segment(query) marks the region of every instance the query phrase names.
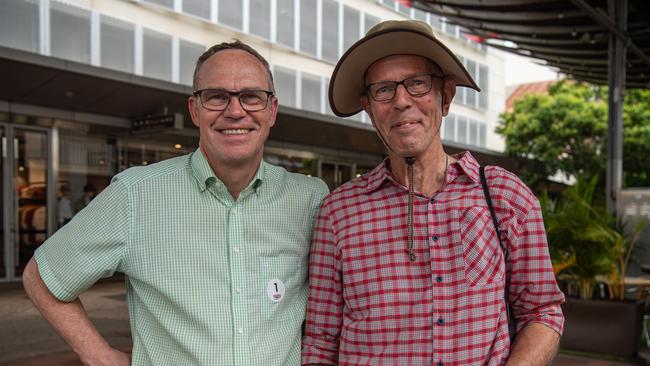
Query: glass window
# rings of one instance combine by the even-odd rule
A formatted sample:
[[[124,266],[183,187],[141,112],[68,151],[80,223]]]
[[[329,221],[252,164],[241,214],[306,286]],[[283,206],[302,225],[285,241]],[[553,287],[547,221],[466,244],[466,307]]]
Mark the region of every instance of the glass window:
[[[386,6],[391,7],[389,8],[394,9],[395,0],[381,0],[381,3]]]
[[[327,94],[329,89],[330,83],[330,78],[324,78],[323,83],[324,81],[325,87],[325,94],[323,97],[325,98],[324,102],[325,106],[325,113],[332,116],[335,116],[334,112],[332,111],[331,106],[328,100],[327,99]]]
[[[171,36],[157,32],[148,29],[144,29],[143,34],[143,75],[158,79],[171,80],[171,63],[172,47]]]
[[[427,13],[423,11],[418,9],[414,9],[414,18],[421,21],[426,22],[427,20]]]
[[[294,70],[276,66],[274,66],[273,70],[275,87],[278,98],[280,104],[283,105],[295,108],[296,106],[296,73]]]
[[[141,0],[144,2],[150,3],[166,7],[174,9],[173,8],[174,0]]]
[[[238,29],[242,29],[242,21],[243,5],[242,0],[229,0],[225,1],[220,1],[218,11],[218,22],[231,27]]]
[[[205,50],[204,46],[180,39],[179,66],[179,83],[192,86],[193,82],[193,75],[197,59],[198,59]]]
[[[467,144],[468,142],[467,135],[468,125],[467,119],[468,118],[459,116],[457,119],[457,141],[461,143]]]
[[[475,120],[470,120],[469,123],[469,144],[473,145],[478,146],[478,124]]]
[[[153,136],[130,136],[127,141],[122,140],[118,158],[120,170],[135,166],[144,166],[186,154],[193,151],[196,147],[195,140],[172,135],[166,136],[159,136],[165,134],[157,134],[155,139]]]
[[[321,89],[320,84],[321,80],[320,76],[313,75],[306,73],[302,73],[302,94],[301,92],[302,107],[301,109],[310,111],[320,113],[321,109]]]
[[[365,25],[364,23],[365,29],[366,34],[368,30],[381,21],[380,18],[367,14],[365,14]]]
[[[339,21],[338,11],[339,7],[338,3],[332,0],[322,0],[322,58],[335,63],[338,59],[338,47]]]
[[[486,145],[486,124],[482,123],[480,123],[479,126],[479,141],[478,145],[482,147],[485,147]]]
[[[443,23],[445,23],[444,31],[449,34],[456,37],[458,25],[451,24],[449,20],[443,18]]]
[[[209,20],[211,19],[211,0],[183,0],[182,5],[182,11],[185,13],[200,17]]]
[[[100,31],[101,39],[100,43],[101,47],[101,66],[130,73],[134,73],[134,25],[120,20],[102,15],[101,18],[101,26]]]
[[[455,132],[456,118],[454,114],[448,114],[448,116],[443,119],[444,133],[443,138],[450,141],[454,141],[455,139]]]
[[[345,5],[344,8],[343,41],[344,52],[355,42],[360,39],[359,29],[360,25],[360,13],[358,10],[351,8]]]
[[[434,14],[430,14],[429,21],[429,23],[434,30],[442,30],[442,22],[440,16]]]
[[[39,6],[37,0],[19,0],[17,1],[3,1],[1,6],[0,17],[0,45],[13,48],[34,52],[38,52],[39,48]]]
[[[84,206],[80,201],[84,195],[84,187],[91,184],[97,192],[104,189],[112,177],[117,173],[116,148],[114,140],[108,139],[104,136],[89,136],[84,134],[76,135],[77,132],[69,131],[62,131],[59,147],[60,160],[59,165],[59,184],[67,186],[70,192],[69,198],[76,208],[75,213]]]
[[[270,16],[271,10],[270,8],[271,4],[269,0],[250,0],[250,4],[249,29],[251,33],[262,37],[266,39],[270,39]]]
[[[316,162],[312,159],[297,157],[288,156],[283,154],[269,154],[265,153],[263,158],[267,162],[271,164],[284,167],[287,171],[292,172],[299,173],[311,176],[316,174],[315,168]]]
[[[315,56],[317,53],[317,0],[302,0],[300,4],[300,50],[304,52]]]
[[[293,48],[294,46],[294,0],[277,0],[277,10],[276,23],[277,33],[276,38],[277,42]]]
[[[50,15],[51,29],[50,33],[51,41],[51,52],[52,56],[85,63],[90,63],[90,12],[86,10],[55,2],[51,2]]]
[[[403,4],[402,1],[399,1],[398,4],[398,11],[403,14],[407,17],[410,17],[411,12],[411,8]]]
[[[478,83],[482,91],[479,94],[479,107],[483,109],[488,109],[488,67],[484,65],[479,65],[479,79]]]
[[[472,107],[476,107],[477,99],[477,92],[473,89],[469,88],[465,88],[466,97],[465,102],[468,105]],[[466,61],[466,66],[469,72],[472,77],[472,79],[477,80],[476,69],[476,62],[468,59]]]

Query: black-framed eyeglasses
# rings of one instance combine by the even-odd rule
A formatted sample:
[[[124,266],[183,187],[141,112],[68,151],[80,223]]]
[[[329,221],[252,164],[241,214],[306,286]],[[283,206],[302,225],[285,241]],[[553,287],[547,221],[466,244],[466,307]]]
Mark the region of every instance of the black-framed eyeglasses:
[[[234,92],[223,89],[203,89],[192,92],[194,96],[199,98],[202,106],[206,109],[213,111],[222,111],[227,108],[233,96],[237,98],[242,108],[248,112],[253,112],[262,110],[266,108],[268,104],[268,100],[276,94],[270,91],[254,89],[250,90],[243,90]]]
[[[432,74],[424,74],[410,77],[400,81],[383,81],[370,84],[366,87],[372,99],[379,102],[391,101],[395,97],[397,88],[399,85],[403,85],[406,90],[411,96],[418,97],[426,94],[432,90],[433,78],[445,79],[443,76]]]

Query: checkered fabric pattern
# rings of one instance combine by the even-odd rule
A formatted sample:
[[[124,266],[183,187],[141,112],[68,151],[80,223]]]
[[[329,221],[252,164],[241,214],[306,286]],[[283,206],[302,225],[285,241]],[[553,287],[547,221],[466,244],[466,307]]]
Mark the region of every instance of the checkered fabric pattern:
[[[301,330],[307,299],[307,264],[313,224],[320,202],[329,190],[321,180],[291,173],[263,162],[251,183],[235,202],[223,184],[214,175],[202,153],[198,150],[192,154],[148,166],[129,169],[116,176],[111,184],[82,211],[37,250],[36,258],[41,276],[52,293],[62,301],[72,301],[99,279],[117,271],[125,273],[127,278],[127,295],[133,340],[133,365],[300,365]]]
[[[447,184],[430,198],[418,193],[414,199],[414,245],[417,257],[413,263],[409,261],[407,246],[408,229],[407,224],[408,189],[395,181],[384,162],[372,171],[338,188],[325,199],[318,215],[310,257],[310,290],[303,350],[303,365],[314,363],[351,365],[502,365],[510,353],[504,289],[506,270],[496,233],[480,183],[477,161],[467,152],[455,157],[460,160],[449,167]],[[508,270],[511,280],[509,297],[519,330],[530,322],[541,322],[561,334],[563,327],[563,317],[560,306],[564,298],[556,283],[549,256],[541,212],[535,196],[515,175],[497,167],[488,167],[486,174],[503,239],[510,251]]]

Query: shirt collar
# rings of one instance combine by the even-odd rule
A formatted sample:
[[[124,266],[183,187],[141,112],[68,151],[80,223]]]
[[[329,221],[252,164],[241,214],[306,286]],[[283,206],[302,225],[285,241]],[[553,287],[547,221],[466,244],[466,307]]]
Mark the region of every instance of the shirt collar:
[[[222,181],[216,177],[205,156],[200,148],[196,148],[198,149],[192,153],[190,157],[190,163],[192,172],[197,182],[199,188],[202,192],[207,188],[214,184],[217,188],[225,187]],[[254,177],[244,191],[248,190],[252,187],[257,194],[262,183],[266,178],[266,163],[262,160]]]
[[[479,171],[479,164],[469,151],[465,151],[458,154],[451,155],[458,161],[450,166],[448,172],[448,181],[452,181],[458,177],[458,176],[465,175],[474,182],[480,184]],[[369,193],[381,187],[384,181],[389,181],[394,182],[389,169],[390,162],[388,156],[376,167],[368,174],[366,189]]]
[[[450,167],[448,174],[448,181],[452,181],[458,177],[464,175],[466,175],[469,179],[475,183],[480,184],[480,180],[479,171],[480,164],[478,162],[469,151],[466,151],[452,156],[458,161]]]

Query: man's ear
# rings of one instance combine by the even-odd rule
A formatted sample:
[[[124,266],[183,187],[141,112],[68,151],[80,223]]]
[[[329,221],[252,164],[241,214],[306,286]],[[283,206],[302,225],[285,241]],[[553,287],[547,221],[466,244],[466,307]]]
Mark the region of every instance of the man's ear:
[[[273,127],[275,124],[279,105],[279,101],[276,95],[270,98],[272,99],[270,112],[269,119],[269,127]]]
[[[456,83],[454,80],[445,78],[443,82],[442,89],[443,92],[442,97],[442,115],[447,116],[449,112],[450,106],[455,95],[456,91]]]
[[[192,121],[195,126],[200,127],[199,125],[198,108],[200,108],[200,101],[198,101],[198,97],[192,96],[191,95],[188,99],[188,107]]]
[[[366,95],[362,95],[360,98],[360,103],[364,110],[368,115],[373,123],[374,124],[372,112],[370,106],[369,100],[367,96]]]

